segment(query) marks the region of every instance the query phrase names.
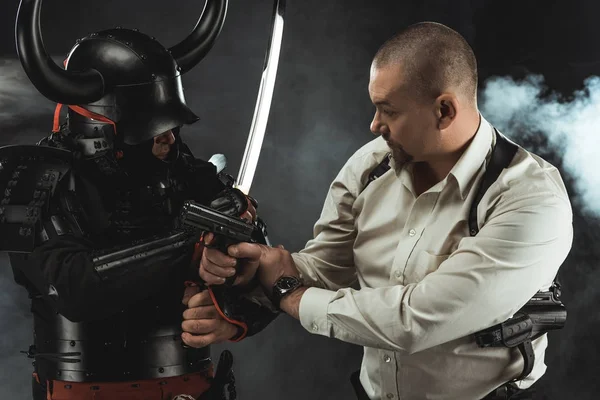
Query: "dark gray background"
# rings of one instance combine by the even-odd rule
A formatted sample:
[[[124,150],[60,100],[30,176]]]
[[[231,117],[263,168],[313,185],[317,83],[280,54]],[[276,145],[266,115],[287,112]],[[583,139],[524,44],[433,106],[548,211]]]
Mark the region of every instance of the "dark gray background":
[[[574,203],[575,240],[573,250],[562,269],[565,302],[569,311],[569,322],[563,331],[551,334],[547,357],[548,371],[538,384],[541,399],[598,399],[597,361],[600,323],[598,308],[598,224],[595,192],[600,185],[595,160],[600,109],[600,98],[595,91],[600,85],[583,79],[600,73],[600,30],[595,22],[600,8],[596,1],[493,1],[289,0],[281,59],[268,130],[251,194],[259,199],[261,215],[268,221],[272,240],[296,251],[311,237],[312,227],[319,214],[329,184],[348,157],[373,137],[368,129],[373,110],[367,91],[370,60],[383,40],[409,24],[423,20],[440,21],[461,32],[473,46],[480,64],[481,85],[497,82],[481,96],[483,114],[516,141],[548,159],[561,169]],[[228,155],[230,173],[237,175],[253,113],[269,28],[272,4],[270,0],[232,0],[221,37],[205,60],[183,78],[188,103],[202,118],[200,122],[184,130],[184,137],[198,157],[207,158],[216,151]],[[308,334],[295,320],[283,315],[259,335],[236,344],[213,347],[214,354],[227,347],[235,354],[239,399],[352,399],[348,375],[359,367],[361,348]],[[136,27],[170,47],[184,37],[194,24],[203,1],[104,0],[100,2],[66,0],[45,2],[42,17],[45,43],[52,54],[62,59],[78,37],[113,26]],[[18,0],[1,0],[0,17],[0,145],[35,142],[51,129],[53,104],[39,95],[22,73],[14,52],[13,32]],[[29,396],[30,362],[18,352],[31,344],[31,323],[25,291],[14,283],[6,257],[0,254],[0,398],[25,399]],[[487,80],[495,76],[525,77],[530,73],[542,74],[547,86],[529,85],[565,95],[562,101],[563,115],[548,111],[548,99],[517,103],[498,88],[520,89],[514,80]],[[556,135],[551,134],[567,114],[578,116]],[[587,91],[573,94],[584,87]]]

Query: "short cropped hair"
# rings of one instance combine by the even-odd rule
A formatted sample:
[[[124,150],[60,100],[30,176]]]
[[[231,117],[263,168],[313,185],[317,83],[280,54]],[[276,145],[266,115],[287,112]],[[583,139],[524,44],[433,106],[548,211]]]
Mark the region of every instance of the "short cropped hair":
[[[478,79],[476,58],[470,45],[459,33],[444,25],[433,22],[422,22],[410,26],[392,37],[383,44],[374,57],[373,64],[377,69],[395,64],[401,65],[409,85],[414,85],[415,94],[423,99],[434,99],[450,88],[456,89],[470,102],[476,103],[477,85]]]

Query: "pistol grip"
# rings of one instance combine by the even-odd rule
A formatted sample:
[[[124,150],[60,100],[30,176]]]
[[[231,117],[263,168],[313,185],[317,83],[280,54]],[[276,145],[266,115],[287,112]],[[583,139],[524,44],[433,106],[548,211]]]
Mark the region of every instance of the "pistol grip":
[[[222,235],[215,234],[211,247],[215,247],[224,254],[228,254],[227,250],[229,246],[239,243],[239,242],[231,239],[226,236]],[[230,277],[226,278],[224,285],[228,287],[232,287],[234,282],[237,275],[237,262],[236,264],[236,274]]]

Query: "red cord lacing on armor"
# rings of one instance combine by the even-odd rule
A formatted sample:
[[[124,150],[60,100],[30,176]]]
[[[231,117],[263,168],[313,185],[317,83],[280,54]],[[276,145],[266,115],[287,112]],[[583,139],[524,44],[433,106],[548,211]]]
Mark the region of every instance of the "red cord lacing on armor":
[[[87,118],[98,121],[111,124],[113,128],[115,136],[117,134],[116,123],[110,119],[100,114],[95,113],[77,105],[68,105],[67,107],[77,113]],[[57,103],[54,114],[53,121],[53,126],[52,133],[60,133],[60,114],[63,104]],[[121,151],[116,151],[117,158],[121,158],[123,154]],[[68,59],[65,59],[63,63],[66,69]]]
[[[84,108],[80,106],[74,105],[68,105],[68,108],[81,115],[87,118],[98,121],[111,124],[113,128],[115,135],[117,134],[116,123],[110,119],[100,114],[95,113]],[[60,132],[60,112],[63,105],[64,104],[58,103],[55,110],[54,117],[52,133],[56,133]],[[122,158],[123,152],[119,150],[115,153],[118,159]]]
[[[111,124],[113,127],[115,135],[117,132],[116,127],[116,123],[110,119],[104,116],[90,111],[82,107],[75,105],[68,105],[68,108],[85,117],[102,122]],[[63,105],[64,104],[58,103],[55,110],[53,128],[52,132],[56,133],[60,132],[60,112]]]
[[[224,319],[228,322],[241,328],[242,328],[242,334],[238,337],[234,339],[229,339],[229,341],[234,342],[238,342],[245,338],[247,334],[248,330],[247,324],[243,322],[232,319],[226,316],[223,312],[220,307],[210,286],[208,286],[208,290],[214,305],[217,311],[221,316]]]
[[[208,291],[214,306],[221,317],[228,322],[242,329],[242,334],[238,337],[234,339],[229,339],[229,341],[234,342],[238,342],[245,338],[247,334],[248,330],[247,324],[241,321],[235,320],[226,316],[220,307],[210,286],[207,286]],[[192,263],[197,266],[200,261],[204,247],[204,235],[201,235],[198,241],[195,245],[194,252],[192,258]],[[199,283],[191,281],[186,281],[184,286],[188,287],[201,286]]]

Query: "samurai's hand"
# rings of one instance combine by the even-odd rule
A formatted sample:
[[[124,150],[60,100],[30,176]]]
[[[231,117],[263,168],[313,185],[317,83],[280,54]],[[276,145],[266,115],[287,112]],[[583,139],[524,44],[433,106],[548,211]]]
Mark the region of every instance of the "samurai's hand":
[[[256,209],[257,205],[256,201],[239,190],[235,188],[227,188],[220,192],[215,199],[211,202],[210,207],[224,214],[232,216],[238,216],[248,222],[254,222],[256,219]]]
[[[230,256],[223,253],[215,248],[211,248],[210,244],[214,238],[213,233],[209,233],[204,236],[204,241],[207,246],[202,253],[202,258],[200,264],[199,275],[207,285],[219,285],[224,283],[226,278],[230,277],[236,274],[236,265],[237,267],[237,277],[232,285],[246,285],[252,280],[258,268],[258,259],[254,260],[237,260]]]
[[[223,319],[217,311],[215,307],[208,291],[196,286],[186,287],[182,303],[188,307],[183,314],[182,328],[183,332],[181,336],[184,343],[191,347],[198,348],[226,341],[237,335],[238,331],[237,327]]]

